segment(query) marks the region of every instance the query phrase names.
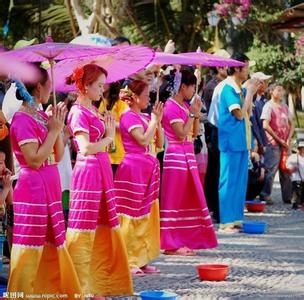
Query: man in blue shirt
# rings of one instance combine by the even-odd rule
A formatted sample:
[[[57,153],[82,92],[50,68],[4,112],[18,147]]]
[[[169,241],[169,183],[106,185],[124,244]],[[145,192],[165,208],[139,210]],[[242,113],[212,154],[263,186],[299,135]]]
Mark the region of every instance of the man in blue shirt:
[[[205,135],[208,151],[208,161],[205,179],[204,187],[205,195],[209,211],[213,213],[212,215],[213,219],[216,223],[219,223],[219,202],[218,189],[219,181],[220,165],[218,145],[218,136],[217,127],[213,125],[209,122],[205,123]],[[212,100],[213,93],[216,86],[223,80],[227,77],[227,67],[219,67],[214,70],[216,75],[207,83],[204,89],[203,94],[203,100],[206,106],[207,114],[209,113],[210,107]]]
[[[226,80],[220,92],[218,104],[218,130],[220,157],[220,173],[219,192],[220,214],[220,231],[229,232],[238,232],[243,219],[244,203],[246,195],[247,184],[249,151],[251,148],[251,127],[249,119],[251,114],[253,97],[257,90],[259,81],[254,78],[247,83],[246,90],[242,88],[242,83],[247,80],[249,71],[249,58],[242,54],[235,54],[230,58],[244,62],[244,67],[230,67],[227,72],[229,76]]]

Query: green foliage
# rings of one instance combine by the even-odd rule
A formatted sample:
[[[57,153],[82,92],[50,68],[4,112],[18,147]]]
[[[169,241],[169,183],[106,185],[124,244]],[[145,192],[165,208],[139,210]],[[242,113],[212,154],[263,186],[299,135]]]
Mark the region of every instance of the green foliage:
[[[206,32],[210,30],[207,20],[207,12],[211,10],[216,0],[195,0],[191,1],[183,0],[173,0],[145,1],[139,0],[133,2],[131,6],[133,13],[136,18],[137,23],[143,31],[150,44],[154,47],[159,45],[164,46],[168,39],[172,39],[176,42],[177,50],[182,52],[187,51],[195,51],[198,46],[206,49],[210,47],[210,42],[205,40]],[[122,24],[124,34],[131,38],[132,42],[145,43],[145,40],[134,24],[130,23],[130,19],[126,18]]]
[[[42,28],[46,31],[50,28],[51,29],[52,37],[57,41],[69,42],[72,38],[73,39],[70,25],[70,21],[68,13],[66,7],[62,4],[54,4],[56,5],[51,5],[45,9],[41,13],[41,24]],[[39,15],[38,11],[35,13],[29,12],[29,17],[32,24],[39,24]]]
[[[10,30],[8,35],[4,41],[4,45],[7,47],[12,47],[19,39],[31,39],[35,37],[43,41],[45,36],[49,33],[50,30],[55,41],[66,41],[71,40],[71,30],[69,22],[69,16],[62,0],[54,0],[50,1],[40,0],[20,0],[16,1],[11,13],[10,22]],[[7,20],[7,12],[9,4],[9,1],[5,0],[0,4],[1,12],[6,12],[0,16],[1,26]],[[39,14],[41,8],[41,24],[39,21]]]
[[[295,49],[291,46],[285,46],[282,44],[266,44],[255,38],[253,44],[248,53],[249,58],[255,61],[257,65],[253,66],[255,71],[262,71],[267,74],[271,74],[277,81],[281,82],[288,91],[293,92],[299,87],[297,86],[304,85],[303,72],[304,71],[303,66],[303,58],[295,56]],[[288,45],[293,45],[294,40],[290,40]]]
[[[249,22],[251,21],[255,21],[263,23],[267,23],[275,21],[281,15],[282,11],[282,5],[273,5],[271,2],[263,1],[264,2],[259,4],[257,3],[252,5],[250,11],[249,18]]]

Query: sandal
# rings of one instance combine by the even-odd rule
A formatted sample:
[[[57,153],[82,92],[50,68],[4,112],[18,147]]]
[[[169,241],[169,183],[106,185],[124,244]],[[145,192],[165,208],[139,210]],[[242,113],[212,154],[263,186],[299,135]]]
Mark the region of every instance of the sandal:
[[[160,272],[161,271],[154,266],[148,265],[144,266],[140,268],[145,274],[159,274]]]
[[[231,233],[233,234],[234,233],[238,233],[241,231],[237,228],[233,227],[225,227],[227,228],[222,228],[218,229],[218,232],[221,233],[229,233],[227,234]]]
[[[131,272],[132,276],[141,277],[145,276],[145,275],[144,271],[137,267],[135,267],[131,269]]]
[[[197,254],[194,250],[187,247],[182,247],[181,249],[185,250],[187,254],[187,256],[196,256]]]
[[[184,247],[182,248],[181,248],[174,250],[165,250],[164,253],[165,255],[169,255],[186,256],[194,256],[197,254],[192,250],[188,248]]]

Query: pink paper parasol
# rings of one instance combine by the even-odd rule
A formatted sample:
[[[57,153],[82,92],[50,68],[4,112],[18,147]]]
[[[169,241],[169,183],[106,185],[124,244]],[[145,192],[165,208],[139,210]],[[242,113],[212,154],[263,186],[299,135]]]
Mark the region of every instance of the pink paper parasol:
[[[181,53],[178,55],[188,57],[195,61],[195,65],[199,65],[209,67],[226,67],[224,66],[230,67],[235,66],[233,67],[244,66],[244,63],[239,61],[211,54],[203,52],[190,52],[188,53]]]
[[[162,52],[156,52],[155,55],[154,60],[153,58],[152,64],[161,65],[179,64],[180,65],[194,65],[196,61],[196,60],[189,56],[183,56],[179,54],[173,54]]]
[[[108,83],[117,81],[138,72],[143,69],[149,64],[150,64],[154,57],[154,51],[151,49],[146,47],[134,45],[127,46],[117,46],[106,49],[111,49],[110,53],[97,56],[91,56],[75,59],[64,60],[57,63],[54,67],[54,75],[55,80],[54,82],[56,90],[62,92],[75,91],[76,87],[65,84],[66,77],[70,76],[75,68],[86,64],[93,63],[99,65],[108,71],[107,83]]]
[[[62,43],[47,42],[47,43],[38,44],[25,47],[9,51],[0,55],[3,56],[3,59],[12,60],[17,60],[25,62],[41,62],[47,60],[49,61],[51,67],[50,70],[52,81],[54,81],[53,70],[53,66],[55,61],[59,61],[67,59],[79,59],[90,56],[96,56],[112,52],[114,50],[109,47],[96,47],[81,45]],[[56,104],[56,97],[54,83],[52,87],[53,92],[53,96],[54,104]]]
[[[99,55],[111,52],[111,47],[96,47],[85,45],[79,45],[75,44],[63,43],[48,42],[46,43],[38,44],[25,47],[9,51],[4,54],[6,56],[12,58],[16,58],[23,61],[30,62],[41,62],[47,60],[52,60],[59,61],[67,59],[74,59],[89,56]]]
[[[38,74],[36,68],[29,64],[15,60],[14,61],[13,63],[7,60],[8,59],[1,54],[0,57],[0,77],[7,77],[14,78],[20,80],[24,82],[31,82],[35,81],[38,77]]]
[[[155,57],[152,63],[161,65],[168,64],[192,65],[200,65],[208,67],[213,67],[236,66],[243,66],[244,63],[231,59],[229,59],[219,56],[202,52],[192,52],[186,53],[172,54],[161,52],[156,52]]]

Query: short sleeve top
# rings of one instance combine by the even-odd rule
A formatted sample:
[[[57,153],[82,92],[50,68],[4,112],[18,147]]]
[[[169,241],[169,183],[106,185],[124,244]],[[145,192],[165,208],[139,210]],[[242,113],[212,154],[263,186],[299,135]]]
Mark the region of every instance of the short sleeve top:
[[[163,116],[162,121],[162,125],[164,129],[165,133],[166,136],[169,142],[173,142],[177,141],[180,142],[180,139],[178,139],[172,127],[172,124],[177,123],[181,123],[185,124],[187,122],[188,118],[189,111],[189,107],[187,103],[185,103],[181,105],[172,99],[168,99],[165,104]]]
[[[124,148],[127,154],[128,153],[145,153],[149,152],[149,147],[143,146],[138,143],[135,138],[131,135],[131,131],[136,128],[143,128],[144,131],[146,131],[148,127],[149,123],[148,119],[144,114],[140,114],[135,112],[131,110],[128,110],[121,115],[120,124],[120,130]]]
[[[69,113],[67,122],[70,129],[74,137],[74,141],[77,151],[79,151],[79,147],[75,137],[76,133],[83,132],[89,134],[89,141],[92,143],[98,142],[102,138],[105,133],[105,127],[104,122],[91,111],[85,107],[79,104],[74,104]],[[97,113],[97,108],[96,111]]]
[[[218,131],[219,139],[219,147],[220,151],[244,151],[248,150],[246,138],[246,134],[245,119],[239,120],[231,113],[236,109],[241,109],[242,105],[241,101],[241,97],[234,87],[229,84],[225,84],[222,90],[220,95],[219,108]],[[246,91],[243,88],[242,92],[244,95]]]
[[[48,130],[46,126],[48,117],[42,110],[36,113],[38,113],[40,117],[41,121],[36,120],[33,116],[25,112],[16,112],[13,117],[11,124],[10,131],[10,135],[12,146],[13,151],[21,167],[26,167],[27,164],[23,155],[20,147],[25,144],[30,143],[36,143],[40,145],[44,142],[48,134]]]
[[[269,125],[272,129],[279,137],[285,141],[288,139],[291,127],[290,126],[289,121],[292,120],[292,114],[291,114],[287,105],[283,103],[279,104],[279,105],[273,102],[275,101],[270,100],[264,105],[261,116],[261,119],[269,121]],[[278,145],[277,143],[271,135],[266,131],[267,140],[270,144],[274,145]]]

